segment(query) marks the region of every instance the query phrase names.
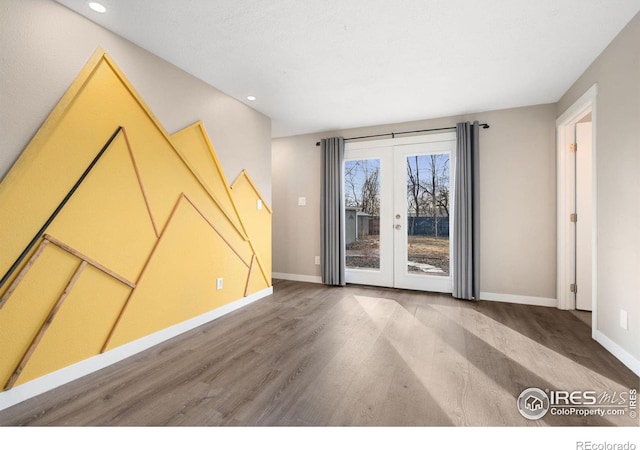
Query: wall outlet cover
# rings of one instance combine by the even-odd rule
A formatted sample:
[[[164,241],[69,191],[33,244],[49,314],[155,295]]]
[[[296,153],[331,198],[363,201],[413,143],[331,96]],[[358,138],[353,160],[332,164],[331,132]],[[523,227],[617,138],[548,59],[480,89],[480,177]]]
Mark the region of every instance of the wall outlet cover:
[[[626,330],[628,330],[628,315],[626,310],[620,310],[620,327]]]

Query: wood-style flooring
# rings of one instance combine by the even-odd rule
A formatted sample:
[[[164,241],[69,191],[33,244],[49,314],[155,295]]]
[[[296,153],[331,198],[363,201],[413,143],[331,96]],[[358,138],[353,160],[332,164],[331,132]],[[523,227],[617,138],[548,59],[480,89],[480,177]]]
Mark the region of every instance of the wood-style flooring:
[[[107,368],[0,412],[0,425],[69,426],[441,426],[639,425],[630,415],[601,417],[557,416],[549,414],[536,422],[523,418],[516,408],[516,400],[524,388],[620,392],[638,388],[640,379],[592,339],[589,325],[572,313],[555,309],[493,302],[465,302],[443,295],[356,286],[332,288],[321,285],[275,280],[273,295]]]

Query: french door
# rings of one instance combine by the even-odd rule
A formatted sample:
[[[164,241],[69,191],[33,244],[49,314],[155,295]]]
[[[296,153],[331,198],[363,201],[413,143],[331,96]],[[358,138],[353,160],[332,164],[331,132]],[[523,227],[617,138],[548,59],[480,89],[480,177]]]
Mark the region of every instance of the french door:
[[[343,176],[345,199],[345,228],[346,280],[351,283],[440,292],[452,292],[451,261],[452,216],[455,133],[442,134],[346,144]]]

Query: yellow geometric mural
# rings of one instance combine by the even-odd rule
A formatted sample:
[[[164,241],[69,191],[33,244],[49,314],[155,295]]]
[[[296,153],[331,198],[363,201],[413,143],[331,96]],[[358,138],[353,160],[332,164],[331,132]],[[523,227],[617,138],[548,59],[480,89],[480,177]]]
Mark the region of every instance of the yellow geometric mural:
[[[232,198],[238,212],[244,229],[249,237],[250,244],[255,255],[260,272],[267,283],[271,276],[271,210],[251,180],[246,171],[242,172],[231,185]]]
[[[271,286],[271,211],[244,170],[232,185],[228,183],[202,123],[197,123],[170,136],[107,54],[99,48],[86,65],[0,185],[0,333],[0,389],[8,389],[210,311]]]

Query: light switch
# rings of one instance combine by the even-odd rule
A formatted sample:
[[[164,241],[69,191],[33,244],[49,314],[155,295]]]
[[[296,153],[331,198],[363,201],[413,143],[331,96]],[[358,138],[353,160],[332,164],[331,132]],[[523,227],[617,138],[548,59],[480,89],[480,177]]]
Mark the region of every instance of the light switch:
[[[257,202],[257,208],[258,210],[262,210],[263,206],[262,200],[260,199],[258,199]]]
[[[299,197],[298,200],[298,206],[306,206],[306,197]]]

